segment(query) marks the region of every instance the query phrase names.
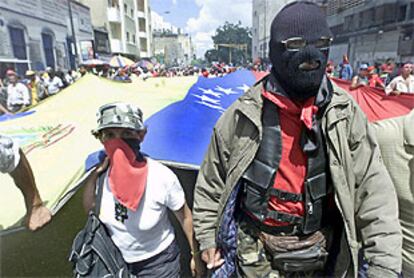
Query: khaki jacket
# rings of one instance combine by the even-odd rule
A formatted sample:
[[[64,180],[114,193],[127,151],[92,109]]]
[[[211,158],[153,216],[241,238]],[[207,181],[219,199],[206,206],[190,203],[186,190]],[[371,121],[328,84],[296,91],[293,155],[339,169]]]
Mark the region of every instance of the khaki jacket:
[[[376,122],[373,126],[376,132],[384,163],[390,175],[395,187],[398,199],[399,209],[399,216],[402,229],[403,239],[402,253],[403,261],[403,273],[404,277],[414,277],[414,110],[409,114],[403,117],[393,118]]]
[[[364,114],[348,94],[334,85],[334,94],[322,117],[322,130],[326,140],[330,169],[334,187],[335,202],[342,216],[345,230],[341,239],[341,249],[336,263],[335,277],[357,277],[358,263],[358,250],[362,243],[363,253],[370,266],[368,271],[369,277],[395,277],[401,270],[401,230],[398,219],[397,198],[392,182],[382,162],[376,140]],[[197,179],[194,195],[193,220],[196,237],[200,244],[201,250],[217,246],[216,239],[223,215],[223,210],[231,193],[247,168],[254,158],[261,141],[262,131],[261,114],[263,103],[261,93],[263,85],[261,81],[241,97],[224,113],[215,126],[211,141]]]

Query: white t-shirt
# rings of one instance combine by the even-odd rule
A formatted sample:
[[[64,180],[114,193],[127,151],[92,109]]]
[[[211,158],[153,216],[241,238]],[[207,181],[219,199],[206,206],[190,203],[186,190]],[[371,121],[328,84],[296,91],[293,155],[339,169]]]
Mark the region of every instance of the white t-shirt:
[[[385,91],[387,95],[391,93],[392,91],[396,90],[403,93],[413,93],[414,95],[414,75],[410,75],[407,79],[404,79],[401,75],[396,77],[395,77],[386,88]]]
[[[28,88],[23,84],[21,83],[16,83],[15,85],[11,84],[8,85],[7,90],[8,97],[7,100],[7,105],[8,109],[12,111],[13,110],[13,106],[20,105],[22,106],[25,105],[27,106],[30,105],[30,96]]]
[[[20,161],[19,148],[18,144],[13,141],[12,138],[5,136],[0,134],[0,172],[5,173],[10,173],[16,168]]]
[[[182,208],[185,202],[184,192],[177,177],[170,169],[158,162],[148,158],[148,174],[145,192],[136,211],[135,212],[124,207],[119,204],[111,192],[107,176],[105,178],[99,218],[107,227],[115,244],[120,250],[124,259],[128,263],[138,262],[152,257],[162,252],[174,241],[175,237],[174,230],[168,218],[167,211],[167,207],[174,212]]]
[[[45,81],[45,85],[46,84],[48,89],[48,93],[52,95],[52,94],[56,94],[63,86],[63,82],[62,81],[59,77],[55,76],[54,77],[53,79],[49,78],[49,79]]]

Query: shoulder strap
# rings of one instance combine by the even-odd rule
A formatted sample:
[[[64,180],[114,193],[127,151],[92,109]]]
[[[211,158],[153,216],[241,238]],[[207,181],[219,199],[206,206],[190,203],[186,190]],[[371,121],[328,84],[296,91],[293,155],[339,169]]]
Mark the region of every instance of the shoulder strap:
[[[101,204],[102,197],[104,185],[105,175],[106,177],[106,171],[102,173],[98,176],[97,188],[98,187],[96,190],[95,208],[95,212],[96,216],[99,216]]]

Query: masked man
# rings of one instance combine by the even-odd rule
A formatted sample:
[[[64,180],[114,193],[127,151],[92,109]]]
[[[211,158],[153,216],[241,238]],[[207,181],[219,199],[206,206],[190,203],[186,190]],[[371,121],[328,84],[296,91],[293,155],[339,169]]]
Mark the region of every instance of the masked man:
[[[381,160],[376,140],[364,114],[346,93],[333,85],[325,76],[325,72],[332,35],[323,14],[315,4],[305,1],[286,5],[271,23],[270,58],[273,65],[270,75],[260,81],[226,111],[216,124],[208,151],[196,182],[193,214],[196,237],[200,244],[203,259],[215,277],[294,277],[313,276],[356,277],[358,270],[358,251],[362,253],[369,266],[368,277],[396,277],[401,270],[401,230],[399,226],[395,191],[391,180]]]
[[[84,194],[84,206],[87,211],[92,210],[96,205],[100,206],[99,218],[106,226],[113,242],[120,251],[124,260],[128,266],[129,273],[138,277],[161,278],[180,277],[180,252],[176,242],[174,230],[167,214],[168,209],[172,211],[181,225],[188,239],[191,250],[193,250],[193,232],[191,212],[186,203],[184,192],[176,175],[169,169],[156,161],[144,156],[140,151],[140,145],[146,134],[146,128],[143,124],[141,110],[134,105],[123,103],[113,103],[102,106],[98,112],[98,127],[92,132],[103,144],[107,158],[103,164],[94,171],[88,180]],[[103,186],[102,195],[100,203],[96,204],[95,189]],[[195,272],[195,265],[192,261],[191,269]],[[103,174],[103,179],[97,178]],[[99,179],[104,183],[99,184]]]

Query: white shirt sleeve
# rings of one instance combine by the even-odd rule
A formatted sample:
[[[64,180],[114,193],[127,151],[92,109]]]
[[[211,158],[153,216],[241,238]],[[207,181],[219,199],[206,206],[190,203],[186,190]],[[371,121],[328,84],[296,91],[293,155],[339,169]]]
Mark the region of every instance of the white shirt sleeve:
[[[385,93],[388,95],[393,91],[394,91],[396,86],[397,80],[395,77],[386,87],[385,89]]]
[[[9,173],[11,172],[16,168],[20,161],[19,148],[18,144],[13,141],[12,138],[6,136],[0,135],[0,172],[5,173]]]
[[[170,181],[168,181],[166,200],[166,205],[169,209],[173,211],[177,211],[181,209],[185,203],[185,197],[183,189],[178,179],[174,173],[172,173]]]

